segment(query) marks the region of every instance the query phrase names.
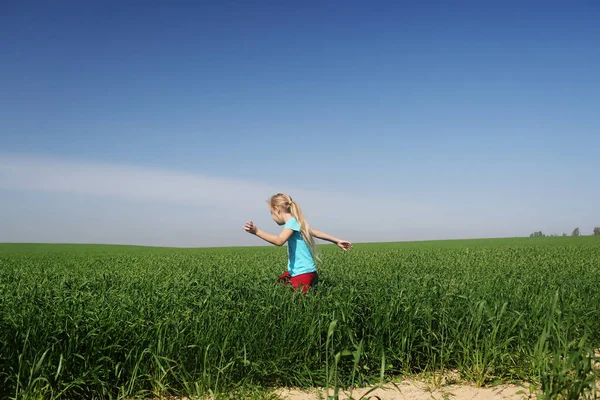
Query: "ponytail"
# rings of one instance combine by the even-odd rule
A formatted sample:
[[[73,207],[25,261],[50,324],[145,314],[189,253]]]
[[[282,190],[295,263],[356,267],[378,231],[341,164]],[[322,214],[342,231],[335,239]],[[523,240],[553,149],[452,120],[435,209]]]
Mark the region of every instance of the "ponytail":
[[[302,236],[304,240],[307,244],[316,260],[318,259],[317,252],[317,246],[314,238],[311,232],[310,227],[308,223],[304,217],[299,206],[294,201],[290,199],[290,213],[299,223],[301,231]]]

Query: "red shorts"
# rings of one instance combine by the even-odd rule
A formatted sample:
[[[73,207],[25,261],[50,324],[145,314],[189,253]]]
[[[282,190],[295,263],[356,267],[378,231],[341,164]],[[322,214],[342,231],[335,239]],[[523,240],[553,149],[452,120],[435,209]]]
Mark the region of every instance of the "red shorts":
[[[295,290],[300,288],[302,292],[306,293],[311,286],[316,285],[317,281],[317,273],[315,272],[307,273],[298,275],[293,277],[287,271],[278,278],[276,282],[280,282],[286,285],[291,285]]]

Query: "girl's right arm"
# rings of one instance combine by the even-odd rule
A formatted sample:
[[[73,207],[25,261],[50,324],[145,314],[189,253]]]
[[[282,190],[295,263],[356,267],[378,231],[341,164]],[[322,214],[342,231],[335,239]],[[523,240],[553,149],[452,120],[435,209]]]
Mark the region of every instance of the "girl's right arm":
[[[252,221],[248,221],[243,227],[247,232],[253,234],[270,243],[279,246],[281,246],[287,242],[293,233],[293,230],[286,228],[283,229],[279,236],[274,235],[260,230],[254,225]]]
[[[314,237],[334,243],[339,247],[344,250],[351,250],[352,248],[352,244],[348,241],[342,240],[328,234],[311,228],[311,233]]]

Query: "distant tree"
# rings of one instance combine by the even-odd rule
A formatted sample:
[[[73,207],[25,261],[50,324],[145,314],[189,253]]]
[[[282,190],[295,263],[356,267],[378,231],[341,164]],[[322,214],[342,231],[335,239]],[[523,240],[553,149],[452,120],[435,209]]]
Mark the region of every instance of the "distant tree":
[[[595,227],[593,231],[593,235],[600,236],[600,226],[596,226],[598,227]]]
[[[542,231],[538,231],[536,232],[532,232],[534,233],[530,234],[530,237],[542,237],[546,236]]]
[[[572,233],[572,236],[580,236],[580,231],[579,227],[578,227],[574,229]]]
[[[562,236],[564,237],[568,236],[566,232],[565,234],[563,231]]]

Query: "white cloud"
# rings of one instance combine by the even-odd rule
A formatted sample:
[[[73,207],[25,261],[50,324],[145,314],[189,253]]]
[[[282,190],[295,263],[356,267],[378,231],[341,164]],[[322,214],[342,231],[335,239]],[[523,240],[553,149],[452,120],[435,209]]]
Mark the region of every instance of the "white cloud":
[[[61,228],[53,231],[53,235],[64,240],[112,241],[101,233],[107,230],[104,222],[118,215],[123,227],[113,236],[118,242],[139,243],[142,237],[145,244],[192,245],[199,242],[184,239],[196,230],[196,237],[202,236],[204,242],[211,245],[228,243],[228,232],[232,232],[230,244],[248,244],[248,240],[235,237],[241,224],[249,218],[274,230],[278,229],[270,219],[265,201],[272,194],[282,191],[289,193],[298,202],[313,225],[333,229],[333,234],[359,237],[363,240],[377,240],[394,239],[394,222],[425,220],[420,224],[435,223],[432,214],[436,209],[430,205],[404,204],[396,200],[356,194],[302,190],[292,187],[277,187],[259,182],[207,176],[163,169],[142,168],[137,166],[94,163],[35,156],[0,155],[0,188],[21,193],[54,195],[63,199],[52,203],[40,204],[37,212],[49,225]],[[161,219],[161,233],[149,234],[147,225]],[[80,201],[72,207],[59,207],[58,204],[71,203],[82,196],[103,201]],[[131,204],[145,205],[153,210],[143,215],[131,208]],[[25,235],[13,217],[13,230],[21,232],[18,237],[21,241]],[[83,229],[83,220],[90,226],[95,224],[99,229]],[[103,215],[94,222],[92,215]],[[184,228],[186,218],[183,212],[191,222]],[[10,205],[4,204],[4,210],[9,212]],[[70,236],[63,233],[68,231],[77,232]],[[10,240],[5,230],[3,240]],[[72,221],[67,224],[58,221]]]
[[[142,168],[134,166],[67,161],[57,159],[0,155],[0,188],[92,195],[127,200],[184,205],[205,206],[234,204],[238,207],[246,207],[250,202],[259,198],[264,201],[266,194],[274,190],[265,185],[229,179],[217,179],[199,175],[156,169]]]
[[[313,212],[321,214],[358,214],[362,215],[379,213],[384,209],[410,216],[416,212],[431,211],[431,204],[409,204],[394,200],[378,198],[377,193],[372,196],[357,193],[319,192],[294,188],[293,184],[283,188],[257,182],[227,178],[219,178],[183,172],[132,166],[60,160],[55,158],[5,155],[0,154],[0,188],[99,196],[139,202],[155,202],[169,204],[201,207],[214,206],[240,210],[255,211],[258,205],[264,211],[266,198],[272,194],[282,191],[289,193],[304,207],[311,208]]]
[[[0,154],[0,241],[93,242],[181,246],[198,246],[266,244],[260,240],[244,233],[240,228],[244,221],[252,219],[263,229],[276,233],[279,229],[270,218],[265,201],[270,195],[280,191],[289,193],[301,205],[312,226],[353,241],[387,241],[525,235],[534,230],[543,229],[561,232],[572,224],[580,225],[598,213],[584,206],[576,213],[539,203],[536,198],[527,198],[515,191],[500,198],[484,192],[475,197],[457,192],[442,193],[431,203],[404,201],[400,194],[362,193],[359,182],[355,193],[328,192],[295,188],[292,180],[283,188],[261,182],[208,176],[164,169],[108,164],[34,156]]]

